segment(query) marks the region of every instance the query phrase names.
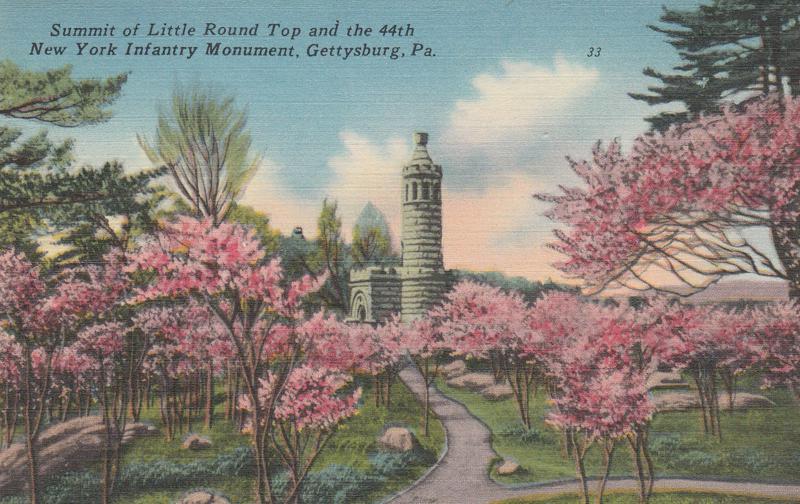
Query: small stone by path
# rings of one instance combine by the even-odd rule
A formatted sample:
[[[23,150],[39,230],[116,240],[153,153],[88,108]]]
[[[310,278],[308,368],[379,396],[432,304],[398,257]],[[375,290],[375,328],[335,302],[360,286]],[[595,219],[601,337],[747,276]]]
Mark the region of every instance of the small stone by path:
[[[430,403],[433,411],[443,423],[446,433],[448,450],[440,462],[424,478],[402,493],[386,501],[392,504],[480,504],[529,495],[553,495],[578,492],[578,482],[535,484],[511,488],[498,484],[489,478],[488,467],[496,455],[491,446],[491,432],[484,424],[469,413],[465,406],[447,397],[434,387],[430,392]],[[658,479],[655,483],[655,490],[661,489],[742,494],[757,497],[775,498],[800,502],[800,485],[788,485],[679,479]],[[400,372],[400,379],[419,397],[423,397],[425,384],[422,377],[413,366],[408,366]],[[610,480],[606,488],[635,491],[639,483],[632,479]]]

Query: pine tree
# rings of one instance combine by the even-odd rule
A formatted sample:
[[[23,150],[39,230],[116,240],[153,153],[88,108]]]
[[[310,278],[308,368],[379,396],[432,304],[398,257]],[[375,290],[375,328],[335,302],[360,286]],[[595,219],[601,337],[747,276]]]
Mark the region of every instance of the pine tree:
[[[663,73],[649,67],[642,72],[647,76],[658,80],[659,84],[648,87],[649,93],[629,93],[632,98],[654,105],[682,103],[684,110],[663,112],[647,119],[655,129],[664,130],[671,124],[691,120],[705,112],[716,112],[723,101],[746,99],[756,94],[782,93],[787,90],[795,95],[800,93],[800,55],[796,49],[800,40],[800,5],[794,0],[713,0],[709,5],[701,5],[693,10],[664,9],[660,19],[666,26],[648,26],[653,30],[666,35],[670,44],[677,50],[683,62],[672,69],[679,73]]]
[[[145,203],[137,200],[138,195],[148,191],[148,183],[160,174],[158,170],[129,175],[116,163],[107,163],[99,168],[73,166],[73,140],[54,143],[43,130],[24,138],[21,129],[0,123],[0,246],[12,246],[33,255],[37,251],[36,234],[44,231],[46,226],[71,229],[64,244],[76,245],[87,236],[88,231],[102,226],[101,220],[108,224],[108,217],[138,212]],[[73,127],[105,121],[111,117],[109,106],[115,101],[127,79],[127,73],[104,79],[72,79],[70,66],[53,70],[39,71],[24,70],[10,61],[0,61],[0,117],[40,122],[59,127]]]

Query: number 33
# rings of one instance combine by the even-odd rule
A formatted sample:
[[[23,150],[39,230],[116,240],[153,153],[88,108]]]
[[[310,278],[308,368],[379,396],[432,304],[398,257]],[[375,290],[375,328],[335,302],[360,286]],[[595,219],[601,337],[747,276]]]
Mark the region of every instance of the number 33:
[[[590,47],[588,54],[585,56],[590,57],[599,57],[601,52],[601,47]]]

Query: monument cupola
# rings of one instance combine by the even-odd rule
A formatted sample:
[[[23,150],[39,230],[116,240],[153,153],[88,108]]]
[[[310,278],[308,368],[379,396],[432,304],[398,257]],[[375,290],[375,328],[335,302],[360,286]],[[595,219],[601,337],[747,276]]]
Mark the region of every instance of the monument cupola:
[[[433,162],[427,150],[428,133],[416,132],[413,137],[415,145],[411,160],[403,167],[402,210],[402,265],[406,269],[434,270],[443,269],[443,264],[441,251],[442,231],[441,193],[442,167]]]

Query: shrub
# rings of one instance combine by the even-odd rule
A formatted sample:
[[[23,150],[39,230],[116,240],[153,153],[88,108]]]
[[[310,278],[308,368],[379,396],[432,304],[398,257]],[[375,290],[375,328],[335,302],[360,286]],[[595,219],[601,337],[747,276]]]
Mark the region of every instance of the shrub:
[[[323,502],[335,504],[346,504],[371,493],[387,480],[407,475],[413,466],[433,462],[433,456],[425,450],[404,453],[378,452],[370,456],[371,467],[369,471],[363,471],[347,466],[333,464],[308,475],[303,485],[302,495],[305,502]],[[132,463],[123,467],[117,488],[118,492],[135,492],[143,490],[168,489],[193,486],[202,481],[218,477],[252,475],[254,471],[252,453],[250,447],[239,447],[231,451],[220,454],[212,459],[200,459],[187,463],[180,463],[162,460],[145,463]],[[69,473],[48,479],[45,486],[45,502],[52,504],[97,503],[100,492],[100,478],[95,472],[87,470],[81,472]],[[288,480],[285,474],[278,474],[273,481],[273,489],[277,495],[285,495],[288,489]],[[0,504],[27,504],[27,499],[23,496],[0,497]]]
[[[253,454],[251,448],[246,446],[240,446],[230,452],[221,454],[216,457],[215,464],[215,474],[219,476],[239,476],[252,475],[255,471]]]
[[[692,450],[688,451],[675,453],[671,461],[671,465],[675,467],[681,467],[689,469],[693,469],[706,470],[719,465],[722,460],[721,456],[717,454],[709,453],[696,450]]]
[[[99,475],[88,471],[66,473],[50,479],[46,487],[44,500],[50,504],[73,504],[77,502],[86,503],[99,502],[100,488],[101,483]]]
[[[544,441],[544,436],[539,430],[534,427],[527,429],[524,425],[514,422],[505,425],[498,430],[498,435],[502,437],[516,440],[524,444],[532,444]]]
[[[348,466],[332,464],[318,472],[310,473],[303,484],[302,496],[304,502],[329,502],[333,504],[347,504],[352,501],[371,492],[384,481],[383,477],[363,472]]]
[[[249,447],[239,447],[232,451],[223,453],[212,459],[200,459],[185,464],[162,460],[145,463],[133,463],[123,466],[116,491],[121,492],[133,492],[145,489],[165,489],[192,485],[200,481],[215,477],[248,475],[253,473],[252,453]],[[45,484],[45,501],[49,504],[73,504],[77,502],[90,504],[98,501],[100,490],[100,478],[94,471],[84,471],[67,473],[48,479]],[[1,499],[0,504],[9,504],[26,503],[27,499],[15,496]]]
[[[772,460],[759,450],[751,448],[739,448],[725,455],[729,465],[735,467],[739,467],[749,472],[761,472],[768,468],[772,465]]]
[[[184,464],[169,461],[160,460],[152,462],[129,464],[123,468],[120,479],[120,489],[133,490],[147,488],[156,488],[177,487],[187,484],[191,484],[199,480],[203,480],[215,475],[213,464],[216,460],[209,461],[199,460]]]
[[[679,435],[671,433],[654,435],[649,442],[649,447],[651,452],[660,458],[665,459],[671,459],[674,455],[680,451],[681,445],[681,439]]]
[[[400,453],[384,452],[380,452],[370,456],[370,461],[373,467],[373,472],[379,476],[388,478],[403,475],[407,473],[412,465],[419,463],[419,457],[413,452]]]
[[[43,501],[49,504],[72,504],[79,503],[92,504],[100,502],[100,479],[98,475],[89,471],[71,472],[49,478],[45,481]],[[9,496],[0,498],[0,504],[25,504],[29,502],[27,497],[19,495],[17,496]]]

